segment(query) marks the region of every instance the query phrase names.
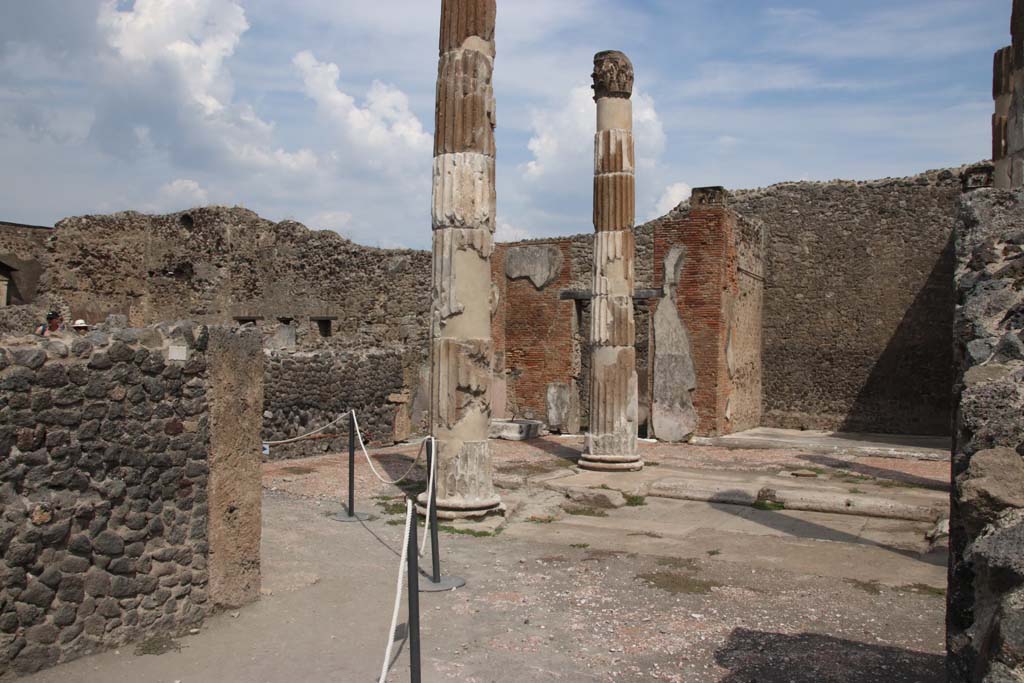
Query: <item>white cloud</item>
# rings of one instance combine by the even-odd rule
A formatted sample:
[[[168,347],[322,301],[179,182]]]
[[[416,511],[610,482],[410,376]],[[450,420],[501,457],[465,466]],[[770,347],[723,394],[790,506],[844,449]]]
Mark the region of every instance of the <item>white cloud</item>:
[[[372,154],[366,160],[372,163],[385,160],[398,165],[429,158],[432,138],[425,132],[422,124],[410,108],[408,97],[401,90],[377,81],[373,82],[367,94],[364,106],[359,106],[352,96],[342,91],[339,86],[340,70],[336,64],[319,62],[309,50],[296,54],[292,61],[302,76],[305,94],[316,103],[319,111],[340,133],[348,146]]]
[[[688,183],[679,182],[667,186],[658,201],[655,208],[654,212],[649,216],[649,220],[663,216],[669,213],[681,203],[689,199],[692,194],[692,188]]]
[[[535,237],[530,231],[515,226],[503,220],[499,219],[497,223],[497,228],[495,234],[495,240],[499,242],[514,242],[531,239]]]
[[[176,179],[160,187],[156,200],[141,208],[147,211],[155,213],[168,213],[203,206],[209,204],[209,194],[197,181],[189,179]]]
[[[551,178],[579,172],[586,167],[593,168],[593,142],[596,126],[596,108],[591,88],[586,85],[573,88],[567,100],[558,108],[534,111],[531,124],[533,134],[527,145],[534,158],[523,166],[523,176],[529,180],[549,182]],[[638,92],[634,96],[634,137],[636,148],[637,164],[638,168],[652,168],[664,151],[666,139],[663,125],[657,112],[653,98],[646,94]]]
[[[242,7],[233,0],[136,0],[130,11],[119,11],[117,0],[107,0],[100,10],[97,24],[106,35],[108,43],[127,64],[144,68],[159,64],[170,69],[184,86],[185,94],[207,115],[217,114],[226,108],[232,96],[232,82],[223,63],[233,54],[249,25]]]
[[[137,0],[126,10],[115,0],[104,0],[95,23],[109,50],[101,61],[106,68],[105,99],[101,104],[101,124],[97,130],[108,151],[124,153],[127,142],[134,141],[139,151],[167,149],[183,165],[213,162],[261,170],[271,169],[294,173],[309,173],[317,168],[317,159],[310,150],[288,151],[273,145],[275,124],[262,120],[248,103],[234,101],[234,82],[227,64],[250,27],[242,7],[236,0]],[[161,126],[151,125],[150,120],[168,115],[164,108],[176,113]]]
[[[307,222],[308,226],[314,229],[326,229],[341,233],[351,225],[353,221],[353,213],[346,211],[326,211],[313,215]]]

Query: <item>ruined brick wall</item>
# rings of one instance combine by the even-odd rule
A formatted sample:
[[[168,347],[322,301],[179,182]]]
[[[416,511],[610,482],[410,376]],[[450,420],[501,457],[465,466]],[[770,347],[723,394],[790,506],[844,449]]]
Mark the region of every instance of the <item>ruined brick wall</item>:
[[[500,319],[504,324],[504,332],[499,332],[507,377],[508,412],[517,417],[547,421],[547,392],[549,383],[574,381],[579,375],[579,347],[574,345],[575,325],[574,301],[561,299],[561,292],[569,288],[572,278],[572,238],[564,238],[523,243],[497,245],[493,261],[504,291],[504,306]],[[552,267],[543,273],[527,273],[515,269],[509,264],[519,251],[523,260],[531,265],[544,260]]]
[[[0,300],[0,308],[6,304],[15,306],[31,304],[37,299],[39,282],[43,272],[43,262],[47,241],[53,232],[49,228],[0,222],[0,276],[9,279],[6,301]]]
[[[340,350],[288,353],[266,352],[263,439],[267,442],[288,440],[311,432],[335,421],[351,409],[355,409],[363,437],[367,444],[390,445],[410,437],[410,421],[396,420],[396,415],[407,407],[401,354],[383,349],[369,352],[349,352]],[[347,419],[308,440],[270,448],[270,459],[305,457],[326,452],[346,452],[348,447],[348,423]],[[414,425],[417,433],[424,427],[421,415]]]
[[[953,393],[956,412],[952,470],[952,498],[950,526],[950,561],[947,624],[950,682],[973,683],[1019,680],[1024,676],[1024,626],[1021,619],[1021,606],[1024,602],[1024,370],[1024,192],[983,189],[964,195],[959,206],[955,235],[957,304],[955,323],[956,386]]]
[[[86,337],[0,340],[0,545],[0,674],[22,674],[155,633],[177,633],[197,624],[218,605],[237,605],[257,598],[259,587],[259,483],[258,466],[259,381],[245,382],[262,370],[249,350],[258,348],[258,338],[234,332],[184,325],[136,330],[96,331]],[[231,482],[230,514],[209,483],[217,476]],[[219,459],[233,444],[242,444],[243,467]],[[230,387],[216,378],[211,368],[224,366],[223,356],[232,359]],[[171,346],[188,355],[185,361],[168,360]],[[226,529],[228,539],[210,537],[212,528]],[[224,578],[215,585],[210,578],[220,567]],[[240,372],[238,368],[253,364],[256,372]],[[219,425],[212,422],[213,414],[225,417]]]
[[[507,401],[506,415],[549,421],[550,407],[549,390],[557,405],[565,406],[574,416],[567,424],[555,424],[556,429],[574,431],[587,428],[589,416],[589,302],[586,298],[592,287],[593,233],[567,237],[498,244],[492,259],[492,276],[499,302],[492,324],[496,362],[499,376],[504,378]],[[506,264],[509,251],[532,249],[533,258],[542,262],[550,258],[542,251],[548,248],[557,249],[559,256],[558,270],[540,287],[527,276],[510,276]],[[649,376],[649,312],[647,302],[637,301],[634,308],[636,329],[637,367],[640,383],[639,400],[642,423],[647,413]],[[636,228],[636,288],[649,288],[653,277],[653,228],[647,225]],[[582,298],[561,299],[562,292],[572,292]]]
[[[689,204],[654,222],[654,279],[659,288],[664,288],[667,280],[678,276],[675,301],[667,296],[658,301],[657,306],[676,306],[679,319],[685,324],[689,337],[688,349],[671,350],[674,354],[689,355],[696,378],[696,388],[691,397],[655,395],[655,401],[692,402],[697,418],[696,431],[698,435],[727,434],[747,426],[756,416],[760,399],[759,337],[756,287],[744,275],[742,288],[738,269],[741,253],[744,265],[756,273],[759,249],[743,241],[756,232],[745,223],[747,230],[740,231],[736,214],[729,208],[726,192],[721,188],[698,188]],[[666,259],[672,251],[682,248],[682,266],[674,273],[666,273]],[[660,352],[656,338],[654,351],[656,359]]]
[[[951,334],[953,304],[951,235],[960,183],[957,172],[945,170],[908,178],[864,182],[788,183],[761,190],[735,192],[731,205],[740,215],[763,222],[768,232],[768,243],[764,307],[764,425],[777,427],[922,434],[949,434],[952,375]]]

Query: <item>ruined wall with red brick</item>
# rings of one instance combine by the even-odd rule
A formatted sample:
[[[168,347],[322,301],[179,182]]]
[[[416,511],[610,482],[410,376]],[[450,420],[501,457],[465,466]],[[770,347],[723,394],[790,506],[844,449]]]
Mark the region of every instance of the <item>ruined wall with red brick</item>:
[[[508,414],[516,417],[547,420],[547,386],[553,382],[567,382],[578,378],[580,372],[579,347],[574,343],[576,316],[574,301],[560,299],[561,292],[571,287],[573,262],[571,251],[574,237],[510,244],[498,244],[492,260],[492,272],[501,295],[498,310],[494,317],[494,333],[496,361],[501,358],[507,385]],[[526,276],[509,277],[509,252],[521,248],[553,248],[561,255],[560,266],[539,288],[534,280]]]
[[[727,333],[727,325],[723,315],[723,296],[726,286],[725,269],[730,237],[728,214],[724,205],[717,205],[698,190],[688,210],[676,212],[654,222],[654,280],[660,287],[665,284],[665,259],[672,247],[682,245],[687,249],[678,287],[678,313],[688,329],[697,385],[693,400],[698,416],[697,434],[704,435],[721,433],[725,399],[721,395],[724,358],[722,353]],[[663,299],[657,305],[671,305],[671,300]]]

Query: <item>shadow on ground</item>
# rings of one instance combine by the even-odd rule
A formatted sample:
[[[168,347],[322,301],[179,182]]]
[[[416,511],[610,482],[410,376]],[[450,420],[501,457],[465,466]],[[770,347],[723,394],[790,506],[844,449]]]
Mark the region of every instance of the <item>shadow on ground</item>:
[[[800,459],[820,467],[826,467],[847,472],[856,475],[862,475],[885,481],[907,485],[912,487],[945,492],[949,491],[949,482],[914,475],[902,472],[875,467],[855,462],[851,462],[827,455],[817,454],[803,454],[796,456]]]
[[[572,464],[577,464],[582,454],[579,447],[554,442],[547,439],[532,439],[529,443],[530,446],[538,449]]]
[[[715,661],[729,672],[719,683],[878,683],[943,683],[945,679],[944,660],[942,656],[886,646],[871,645],[824,635],[804,633],[791,635],[742,629],[735,629],[725,645],[715,652]]]
[[[796,538],[822,540],[853,544],[873,546],[905,557],[937,566],[944,566],[947,562],[946,552],[934,552],[922,553],[914,550],[892,546],[802,519],[770,510],[752,509],[747,506],[738,506],[733,501],[745,494],[741,491],[726,491],[718,494],[709,501],[712,508],[787,534]]]

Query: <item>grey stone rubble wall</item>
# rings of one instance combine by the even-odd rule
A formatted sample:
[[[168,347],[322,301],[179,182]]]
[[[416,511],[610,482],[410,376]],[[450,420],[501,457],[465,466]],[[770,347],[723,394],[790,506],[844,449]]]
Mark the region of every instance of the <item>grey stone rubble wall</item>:
[[[155,217],[133,212],[70,218],[58,222],[44,258],[47,270],[42,289],[53,299],[67,304],[74,315],[96,322],[111,313],[127,315],[132,324],[150,324],[167,320],[189,319],[220,325],[236,317],[257,317],[270,324],[281,317],[298,321],[298,340],[320,345],[319,336],[309,317],[336,316],[334,335],[326,343],[350,348],[396,342],[426,349],[430,298],[430,252],[380,249],[358,245],[334,232],[311,230],[293,220],[274,223],[242,208],[210,207]]]
[[[951,335],[953,302],[951,238],[956,201],[960,192],[959,170],[942,170],[911,177],[864,182],[786,183],[765,189],[734,192],[730,205],[738,214],[764,223],[768,232],[764,310],[763,425],[776,427],[941,435],[950,431]]]
[[[952,469],[951,542],[947,623],[950,681],[997,683],[1024,680],[1024,193],[985,189],[964,195],[959,206],[956,230],[956,282],[958,298],[955,326],[955,355],[959,370],[954,395],[956,414]]]
[[[327,350],[319,352],[266,353],[263,441],[282,441],[306,434],[332,422],[352,408],[356,410],[361,431],[368,444],[389,445],[410,435],[396,432],[396,416],[409,408],[401,351],[351,352]],[[348,447],[348,421],[344,420],[339,424],[326,430],[315,438],[287,445],[270,447],[270,459],[294,458],[329,452],[346,452]]]
[[[149,634],[182,631],[203,620],[216,600],[208,594],[208,447],[210,442],[206,328],[183,325],[46,339],[30,338],[0,340],[0,578],[0,674],[23,674]],[[169,344],[192,347],[186,362],[166,360]]]

